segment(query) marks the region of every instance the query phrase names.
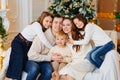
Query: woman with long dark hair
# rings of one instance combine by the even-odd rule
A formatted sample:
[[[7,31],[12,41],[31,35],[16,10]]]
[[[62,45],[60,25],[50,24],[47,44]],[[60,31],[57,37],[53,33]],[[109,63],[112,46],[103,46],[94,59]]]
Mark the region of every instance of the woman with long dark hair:
[[[113,42],[111,38],[97,25],[96,24],[88,23],[86,18],[82,15],[80,14],[78,14],[73,17],[73,21],[76,26],[76,30],[80,35],[81,33],[79,32],[83,31],[84,32],[84,36],[83,39],[78,41],[72,40],[69,41],[74,45],[85,45],[87,44],[92,40],[95,46],[88,54],[87,57],[88,60],[98,68],[100,67],[104,59],[103,58],[106,54],[108,52],[113,49],[115,48],[113,47],[115,47]],[[80,36],[79,34],[78,36]]]

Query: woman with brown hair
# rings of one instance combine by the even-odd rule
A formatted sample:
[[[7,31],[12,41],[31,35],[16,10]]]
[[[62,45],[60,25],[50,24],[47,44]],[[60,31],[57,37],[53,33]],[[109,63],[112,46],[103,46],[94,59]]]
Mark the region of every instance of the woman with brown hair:
[[[45,31],[50,27],[51,27],[52,23],[53,15],[48,12],[43,12],[39,18],[36,20],[38,21],[36,21],[31,24],[26,26],[24,30],[17,35],[13,40],[11,46],[12,49],[11,52],[9,64],[6,75],[7,79],[6,77],[7,80],[12,79],[21,80],[21,78],[22,72],[25,66],[26,62],[28,59],[27,54],[31,46],[32,42],[36,36],[38,36],[40,41],[48,48],[51,48],[52,47],[47,40],[44,34]]]
[[[113,41],[112,40],[105,32],[106,31],[101,30],[103,29],[101,28],[97,25],[96,24],[88,23],[87,19],[82,14],[78,14],[73,17],[73,21],[76,26],[77,27],[75,27],[78,33],[79,33],[78,37],[81,33],[82,36],[81,31],[82,31],[84,32],[83,37],[84,35],[83,39],[79,40],[75,41],[77,40],[70,40],[70,42],[74,45],[85,45],[89,43],[91,41],[93,41],[94,46],[95,45],[89,53],[88,51],[87,59],[94,65],[98,68],[100,68],[101,65],[104,60],[104,58],[103,58],[107,53],[108,52],[111,50],[113,50],[115,46],[114,45]]]

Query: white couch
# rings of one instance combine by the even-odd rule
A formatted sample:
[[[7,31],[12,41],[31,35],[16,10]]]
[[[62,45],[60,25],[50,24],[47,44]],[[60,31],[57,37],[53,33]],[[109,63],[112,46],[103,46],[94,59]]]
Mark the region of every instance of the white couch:
[[[104,61],[99,69],[95,69],[94,71],[90,72],[87,73],[84,79],[85,80],[120,80],[120,57],[119,53],[115,50],[112,50],[110,51],[106,54],[105,59]]]
[[[113,30],[105,30],[106,34],[112,39],[115,45],[115,49],[117,50],[117,32]]]
[[[5,70],[6,70],[9,62],[9,58],[11,49],[10,47],[8,50],[4,52],[4,57],[5,57],[3,61],[3,67],[1,71],[0,72],[0,80],[3,80]],[[105,30],[105,31],[108,35],[109,36],[110,36],[115,44],[117,50],[117,32],[115,31],[109,30]],[[27,73],[23,72],[22,80],[25,80]]]

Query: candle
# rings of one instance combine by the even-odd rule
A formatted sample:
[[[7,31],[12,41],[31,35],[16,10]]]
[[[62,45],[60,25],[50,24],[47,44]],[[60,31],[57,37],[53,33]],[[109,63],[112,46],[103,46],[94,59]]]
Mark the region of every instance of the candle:
[[[1,9],[6,9],[6,0],[1,0]]]
[[[6,0],[6,9],[8,9],[8,0]]]
[[[0,4],[0,10],[1,8],[1,2]]]

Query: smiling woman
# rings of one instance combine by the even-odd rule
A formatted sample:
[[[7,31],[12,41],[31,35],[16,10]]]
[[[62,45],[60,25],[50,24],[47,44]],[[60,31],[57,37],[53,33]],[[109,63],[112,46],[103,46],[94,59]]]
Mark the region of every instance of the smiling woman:
[[[32,44],[32,41],[36,38],[34,37],[38,36],[40,41],[48,48],[51,48],[52,47],[50,43],[47,40],[45,35],[44,34],[45,31],[50,27],[51,27],[51,24],[53,16],[51,13],[47,12],[44,11],[37,19],[36,21],[32,23],[27,25],[24,29],[15,36],[11,44],[11,48],[12,48],[10,56],[10,59],[8,68],[6,72],[6,76],[8,79],[8,80],[10,79],[8,78],[13,79],[21,80],[22,71],[24,68],[26,64],[26,62],[28,59],[28,58],[27,54]]]

